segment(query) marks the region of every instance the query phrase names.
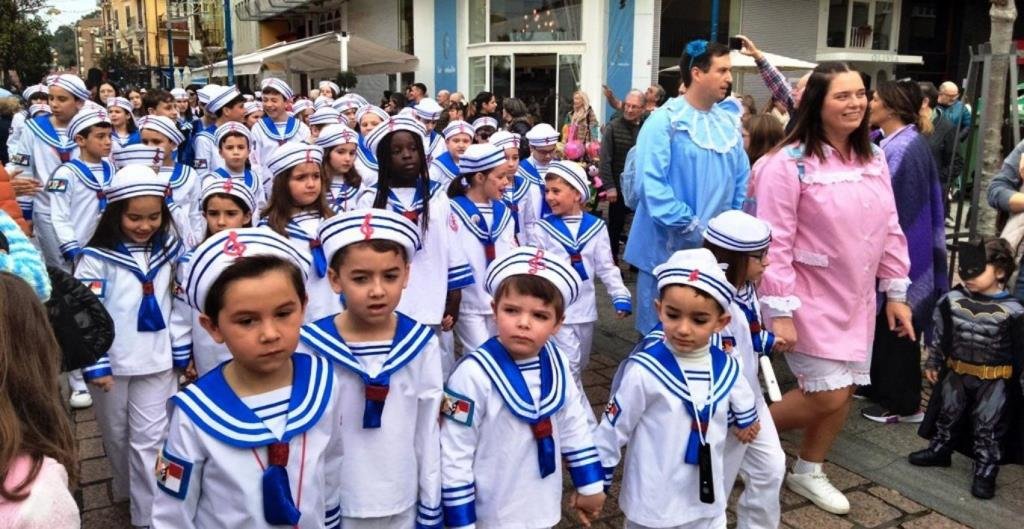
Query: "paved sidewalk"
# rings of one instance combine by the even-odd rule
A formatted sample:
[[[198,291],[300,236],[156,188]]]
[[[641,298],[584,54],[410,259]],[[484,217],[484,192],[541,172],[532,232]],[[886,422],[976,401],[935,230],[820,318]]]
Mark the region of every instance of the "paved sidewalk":
[[[919,469],[905,464],[905,454],[925,444],[914,433],[914,425],[881,425],[864,420],[854,410],[825,470],[835,485],[847,494],[852,504],[851,514],[841,517],[824,512],[802,498],[783,489],[781,499],[783,506],[782,527],[788,529],[863,529],[886,528],[921,529],[951,529],[969,527],[984,529],[1019,527],[1024,510],[1024,472],[1020,466],[1003,466],[996,500],[985,502],[973,499],[968,492],[970,481],[969,461],[958,455],[951,469]],[[117,529],[130,527],[126,503],[112,504],[110,494],[110,471],[92,410],[74,412],[75,427],[82,467],[81,490],[77,493],[83,512],[83,529]],[[616,367],[633,345],[632,319],[615,320],[607,302],[603,303],[590,366],[584,375],[585,389],[597,415],[602,412]],[[618,477],[609,496],[604,515],[592,526],[598,528],[622,528],[624,519],[617,506]],[[791,461],[798,442],[798,436],[787,434],[783,436],[783,446]],[[735,519],[733,507],[741,485],[737,485],[730,502],[729,521],[732,528]],[[567,510],[559,528],[579,527]],[[785,384],[788,375],[782,362],[776,361],[776,369]]]

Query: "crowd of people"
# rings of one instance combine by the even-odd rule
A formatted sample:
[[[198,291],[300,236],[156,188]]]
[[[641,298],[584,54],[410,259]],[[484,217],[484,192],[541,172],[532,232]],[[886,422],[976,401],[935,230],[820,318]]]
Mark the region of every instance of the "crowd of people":
[[[778,528],[783,485],[831,513],[847,514],[851,504],[822,471],[855,397],[872,399],[863,417],[880,422],[920,422],[929,447],[907,455],[914,466],[948,466],[955,448],[974,457],[973,496],[993,498],[1000,463],[1021,461],[1020,410],[1024,305],[1008,292],[1017,248],[992,237],[959,248],[959,286],[949,289],[945,232],[949,183],[961,172],[960,143],[971,117],[952,85],[883,80],[869,91],[861,74],[844,63],[822,63],[792,86],[748,38],[738,37],[773,95],[760,112],[752,98],[734,96],[728,47],[714,42],[692,40],[681,56],[679,96],[668,98],[660,86],[603,96],[616,113],[603,125],[582,90],[575,93],[560,123],[541,123],[529,103],[483,91],[473,98],[415,83],[375,104],[326,80],[304,96],[282,79],[266,76],[252,95],[223,84],[139,91],[59,73],[21,91],[25,107],[13,114],[0,183],[0,515],[18,527],[77,527],[78,516],[67,486],[78,481],[74,441],[59,395],[58,373],[67,371],[71,408],[94,407],[112,473],[112,499],[127,502],[134,527],[552,527],[562,519],[563,469],[572,482],[567,504],[585,526],[600,514],[617,467],[623,465],[619,501],[627,528],[725,528],[728,496],[738,477],[746,484],[736,506],[738,528]],[[618,369],[606,408],[595,417],[583,386],[598,321],[597,278],[605,286],[616,318],[633,317],[640,339]],[[1009,214],[1024,212],[1024,143],[1012,152],[988,199]],[[798,385],[782,395],[769,360],[783,355]],[[778,432],[803,430],[798,459],[788,469]],[[923,377],[936,386],[927,410],[920,407],[922,345],[928,353]],[[624,263],[635,269],[635,290],[623,282]]]

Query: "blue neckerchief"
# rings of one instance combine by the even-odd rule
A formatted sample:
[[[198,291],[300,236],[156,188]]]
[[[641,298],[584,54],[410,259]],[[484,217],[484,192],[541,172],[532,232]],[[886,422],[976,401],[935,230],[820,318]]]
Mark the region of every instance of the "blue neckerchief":
[[[374,152],[367,147],[363,135],[358,135],[357,156],[366,166],[375,171],[377,171],[379,166]]]
[[[140,304],[137,321],[137,332],[154,332],[167,328],[159,305],[155,295],[155,288],[153,282],[163,266],[177,259],[182,249],[181,241],[171,238],[168,245],[163,235],[155,235],[150,243],[155,250],[150,257],[147,270],[143,272],[128,248],[123,242],[119,242],[114,250],[94,247],[86,247],[83,252],[115,265],[121,266],[131,272],[141,284],[143,294]]]
[[[366,400],[364,406],[363,429],[381,428],[381,418],[389,388],[391,376],[414,360],[434,336],[434,332],[429,328],[396,311],[397,323],[395,332],[388,356],[378,374],[372,377],[366,372],[338,331],[334,321],[334,314],[303,326],[300,331],[300,340],[318,354],[349,370],[361,378],[364,384]]]
[[[319,219],[319,214],[311,212],[303,212],[297,214],[291,218],[285,227],[286,235],[291,238],[305,241],[308,243],[312,258],[314,267],[318,277],[322,278],[326,276],[327,266],[326,256],[319,240],[315,235],[311,235],[302,228],[300,222],[304,220],[315,219]]]
[[[450,152],[447,151],[442,154],[433,160],[432,164],[438,167],[445,174],[445,181],[442,183],[448,183],[456,179],[460,176],[460,169],[458,165],[451,156]]]
[[[275,141],[280,145],[284,144],[292,138],[300,129],[299,125],[301,122],[293,117],[289,117],[285,124],[284,132],[278,132],[277,124],[268,115],[264,115],[258,123],[264,132],[270,139]]]
[[[62,142],[56,130],[50,121],[48,116],[38,116],[26,121],[28,128],[33,131],[36,136],[56,151],[60,160],[65,163],[69,161],[72,153],[77,146],[71,137]]]
[[[600,219],[588,213],[583,213],[577,234],[573,234],[568,226],[561,217],[554,215],[549,215],[541,220],[538,224],[541,228],[561,245],[569,255],[571,264],[584,281],[589,279],[582,257],[582,252],[587,244],[604,229],[605,223]]]
[[[333,212],[338,213],[352,209],[346,207],[347,203],[351,200],[354,206],[355,199],[361,187],[351,186],[342,181],[332,180],[328,188],[328,202]]]
[[[503,202],[492,200],[493,215],[491,225],[488,226],[485,217],[479,210],[476,204],[466,196],[456,196],[451,203],[451,209],[470,232],[484,247],[486,262],[488,266],[495,258],[495,244],[497,239],[511,220],[511,214]]]
[[[246,168],[243,173],[242,179],[245,186],[250,190],[255,191],[255,179],[250,169]],[[227,179],[237,179],[237,177],[232,176],[230,172],[225,168],[221,167],[213,171],[213,173],[218,175],[222,178]]]
[[[567,380],[565,369],[557,349],[550,341],[539,351],[540,375],[540,403],[535,403],[530,393],[529,388],[518,366],[495,336],[486,342],[478,349],[468,355],[468,359],[476,361],[488,376],[502,398],[509,412],[521,420],[529,424],[536,440],[538,451],[538,463],[542,479],[556,470],[555,446],[552,434],[551,416],[561,409],[565,401],[565,391]]]
[[[656,341],[649,344],[645,349],[630,356],[627,360],[637,362],[651,373],[671,393],[683,401],[683,407],[691,418],[692,425],[685,452],[684,461],[689,464],[697,465],[701,434],[707,431],[711,418],[719,402],[726,398],[739,376],[739,367],[737,361],[727,355],[720,349],[714,346],[710,347],[711,363],[711,372],[710,403],[696,410],[698,416],[694,417],[694,411],[697,406],[689,392],[688,383],[674,356],[663,341]]]
[[[773,333],[763,328],[756,306],[756,300],[753,294],[753,286],[749,284],[745,287],[750,289],[748,298],[749,304],[742,298],[738,295],[735,301],[737,305],[743,312],[746,317],[749,327],[754,352],[761,356],[770,355],[775,343],[775,337]],[[740,292],[747,292],[744,288]]]
[[[106,189],[109,187],[112,177],[113,170],[110,164],[105,160],[101,160],[102,174],[102,183],[97,179],[95,174],[85,163],[78,159],[73,159],[68,162],[67,166],[79,179],[85,186],[91,190],[96,192],[99,213],[105,212],[107,204]]]
[[[438,182],[430,180],[428,190],[429,197],[424,198],[421,194],[420,188],[418,184],[414,187],[414,194],[412,203],[408,205],[404,204],[395,193],[393,189],[389,189],[388,204],[394,212],[398,213],[404,216],[415,224],[419,223],[419,216],[423,209],[427,207],[427,203],[441,186]],[[374,184],[373,188],[378,190],[378,185]]]

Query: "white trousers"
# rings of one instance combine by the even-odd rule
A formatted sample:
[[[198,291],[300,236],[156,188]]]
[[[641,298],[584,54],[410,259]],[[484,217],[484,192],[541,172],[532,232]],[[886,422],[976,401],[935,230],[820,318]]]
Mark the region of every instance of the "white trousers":
[[[563,324],[554,337],[555,343],[567,358],[572,375],[579,390],[580,399],[591,427],[596,427],[597,422],[583,386],[582,375],[589,363],[595,326],[595,322],[587,323]]]
[[[33,217],[33,231],[35,242],[43,257],[46,265],[60,268],[67,272],[71,272],[71,267],[69,263],[65,261],[60,251],[60,246],[49,214],[41,215],[37,213]]]
[[[742,476],[745,486],[737,502],[737,529],[775,529],[779,527],[781,514],[780,505],[780,491],[786,471],[786,461],[779,437],[766,402],[762,400],[757,409],[760,430],[755,440],[748,444],[741,443],[731,432],[727,434],[724,463],[724,484],[726,493],[731,491],[738,474]]]
[[[444,380],[446,380],[453,370],[456,362],[454,351],[454,334],[450,331],[443,331],[440,324],[436,325],[428,325],[436,333],[441,351],[441,364]]]
[[[166,436],[168,424],[167,401],[177,391],[177,375],[170,369],[158,373],[134,376],[114,376],[114,387],[108,393],[95,386],[88,386],[93,398],[95,412],[103,438],[104,446],[112,471],[112,495],[116,502],[130,497],[131,524],[141,526],[150,526],[153,498],[156,488],[154,470],[158,453]]]
[[[485,342],[497,334],[497,330],[493,314],[461,314],[455,326],[455,332],[459,339],[462,346],[462,351],[464,355],[470,353],[478,348]]]
[[[415,505],[404,511],[394,515],[382,517],[368,518],[358,518],[342,517],[341,527],[345,529],[412,529],[415,527],[416,513],[416,507]]]
[[[679,525],[669,527],[657,528],[653,528],[636,523],[626,519],[624,526],[627,529],[726,529],[727,523],[727,519],[723,512],[722,516],[714,518],[703,518]]]

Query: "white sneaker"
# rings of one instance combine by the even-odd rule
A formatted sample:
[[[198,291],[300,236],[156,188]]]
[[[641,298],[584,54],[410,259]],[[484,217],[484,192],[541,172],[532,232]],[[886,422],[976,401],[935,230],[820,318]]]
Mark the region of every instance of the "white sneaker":
[[[69,399],[69,404],[72,409],[84,409],[92,406],[93,402],[90,393],[86,390],[82,390],[78,391],[73,391]]]
[[[849,513],[850,507],[849,501],[844,494],[832,485],[825,474],[821,472],[798,474],[789,472],[786,476],[785,483],[791,491],[806,498],[822,509],[833,514],[842,515]]]

